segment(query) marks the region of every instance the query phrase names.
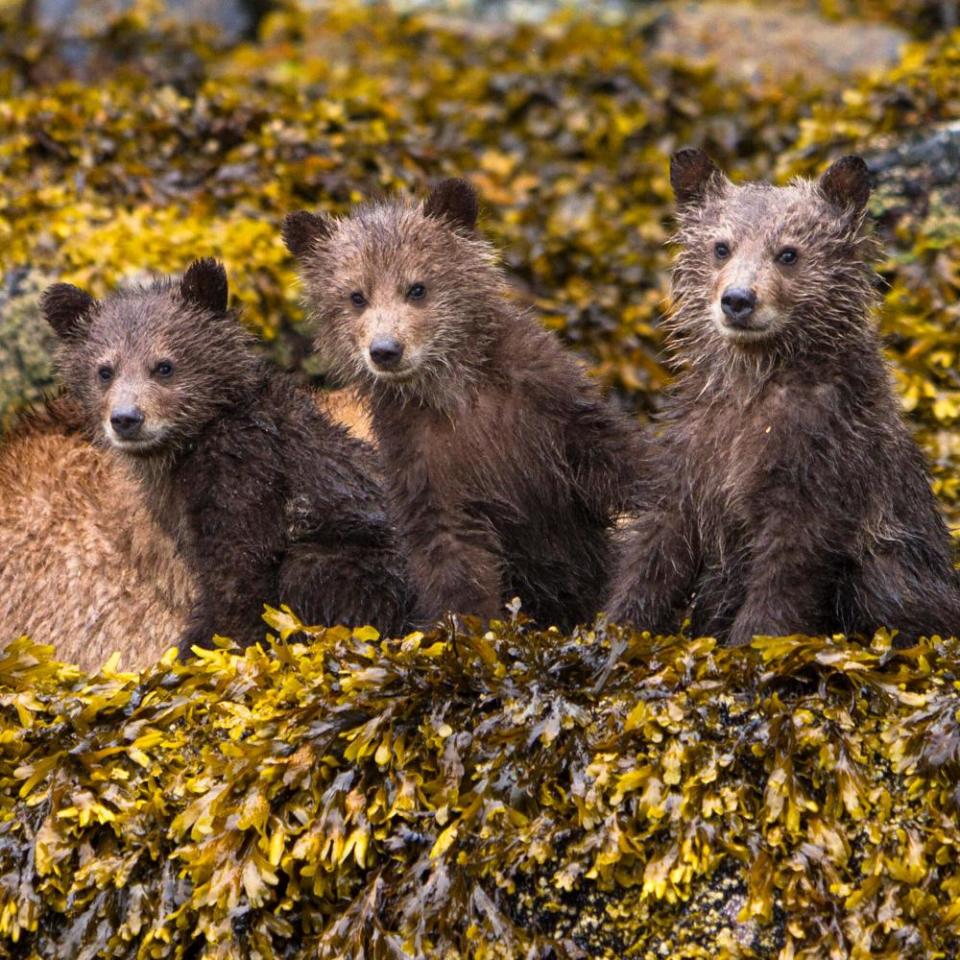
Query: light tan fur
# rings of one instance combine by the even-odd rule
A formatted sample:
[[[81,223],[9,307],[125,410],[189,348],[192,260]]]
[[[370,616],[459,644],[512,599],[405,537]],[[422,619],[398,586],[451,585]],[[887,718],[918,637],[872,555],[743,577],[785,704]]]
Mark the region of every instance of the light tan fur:
[[[372,428],[371,414],[368,403],[360,396],[354,388],[344,388],[339,390],[317,393],[317,406],[333,420],[341,424],[354,436],[376,446],[376,440]]]

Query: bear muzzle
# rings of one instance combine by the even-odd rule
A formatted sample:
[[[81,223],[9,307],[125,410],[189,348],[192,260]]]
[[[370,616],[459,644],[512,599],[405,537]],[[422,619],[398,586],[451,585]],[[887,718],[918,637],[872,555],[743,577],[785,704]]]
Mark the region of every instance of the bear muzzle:
[[[404,344],[398,339],[388,336],[379,336],[371,340],[368,349],[370,359],[376,368],[386,371],[393,371],[399,366],[404,354]]]
[[[138,407],[132,406],[115,407],[111,412],[110,423],[112,429],[118,438],[125,441],[134,440],[139,437],[145,418],[143,413]]]

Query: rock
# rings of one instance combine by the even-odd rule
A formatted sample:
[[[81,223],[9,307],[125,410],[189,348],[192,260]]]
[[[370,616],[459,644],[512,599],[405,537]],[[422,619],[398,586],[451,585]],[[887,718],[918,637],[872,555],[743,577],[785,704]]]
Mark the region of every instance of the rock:
[[[37,0],[35,11],[36,24],[41,30],[64,37],[75,38],[101,33],[106,23],[134,10],[137,4],[131,0]],[[246,0],[168,0],[165,13],[171,20],[183,24],[209,24],[215,27],[219,38],[228,42],[237,41],[253,32],[259,15],[257,8],[262,5]]]
[[[55,338],[40,314],[39,299],[43,289],[54,279],[39,271],[24,269],[9,270],[0,283],[0,425],[7,423],[18,408],[37,401],[54,383],[51,353]]]
[[[571,10],[600,17],[622,18],[637,6],[629,0],[545,0],[451,0],[389,0],[388,5],[395,10],[405,12],[410,11],[434,13],[440,16],[448,16],[451,22],[468,29],[479,22],[494,23],[540,23],[558,12]],[[302,0],[302,5],[308,8],[323,9],[337,6],[330,0]]]
[[[675,5],[662,22],[654,46],[654,51],[695,61],[707,60],[715,64],[720,78],[763,85],[769,82],[780,84],[787,78],[801,76],[812,86],[876,69],[888,68],[898,61],[901,48],[910,39],[908,34],[891,26],[856,21],[832,22],[814,13],[743,3],[704,2]]]
[[[890,138],[876,142],[865,158],[877,186],[876,205],[881,208],[884,222],[889,225],[908,213],[921,219],[939,210],[948,211],[953,217],[960,204],[960,120],[926,130],[922,135],[903,140]]]

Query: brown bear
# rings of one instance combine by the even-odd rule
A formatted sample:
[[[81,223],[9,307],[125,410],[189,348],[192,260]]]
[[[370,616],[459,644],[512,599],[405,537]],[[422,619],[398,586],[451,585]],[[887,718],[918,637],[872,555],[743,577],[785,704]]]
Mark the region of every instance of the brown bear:
[[[147,508],[138,483],[108,449],[89,442],[80,409],[62,394],[21,415],[0,443],[0,646],[24,634],[54,647],[55,657],[89,671],[97,670],[114,652],[120,652],[123,669],[142,669],[156,662],[169,647],[178,645],[192,605],[193,581],[172,542]],[[347,390],[313,395],[319,406],[358,436],[367,437],[367,413]]]
[[[870,634],[881,625],[898,629],[904,641],[926,634],[954,634],[960,626],[960,604],[949,535],[931,490],[925,461],[902,419],[870,313],[876,297],[870,242],[864,223],[870,183],[865,163],[855,156],[838,160],[816,181],[798,180],[783,188],[757,182],[734,186],[701,150],[683,150],[673,157],[670,173],[678,204],[680,254],[673,273],[672,343],[685,368],[673,387],[642,494],[644,506],[629,531],[609,608],[611,618],[656,631],[673,631],[695,593],[692,629],[740,646],[759,634]]]
[[[173,540],[197,586],[197,597],[180,644],[182,653],[220,633],[244,645],[264,637],[261,615],[264,602],[285,602],[310,623],[372,624],[385,633],[402,630],[409,601],[401,559],[395,549],[371,450],[324,415],[311,395],[256,355],[248,336],[227,307],[227,280],[222,265],[208,259],[193,263],[178,284],[163,279],[144,289],[119,293],[99,303],[70,284],[54,284],[43,297],[44,314],[62,340],[58,363],[65,384],[83,412],[89,433],[118,453],[137,477],[152,515]]]
[[[361,206],[345,220],[301,212],[286,217],[284,241],[300,262],[319,351],[326,364],[370,398],[373,431],[381,453],[391,505],[418,598],[418,615],[425,623],[451,611],[491,618],[502,614],[504,602],[517,595],[537,622],[567,629],[597,613],[610,577],[613,524],[630,499],[637,461],[635,425],[604,400],[560,342],[513,302],[493,249],[475,230],[479,202],[473,188],[461,179],[440,183],[423,203],[388,201]]]
[[[0,444],[0,647],[26,633],[36,641],[54,645],[56,658],[93,671],[119,650],[123,668],[141,668],[156,661],[165,650],[176,645],[188,619],[193,593],[192,578],[175,552],[172,541],[156,525],[142,500],[137,484],[108,452],[91,444],[84,432],[81,412],[65,397],[57,397],[21,418]]]

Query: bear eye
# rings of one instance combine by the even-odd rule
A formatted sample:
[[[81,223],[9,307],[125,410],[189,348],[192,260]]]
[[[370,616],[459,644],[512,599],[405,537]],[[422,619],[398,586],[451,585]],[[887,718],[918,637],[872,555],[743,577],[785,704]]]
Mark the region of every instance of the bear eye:
[[[714,247],[714,253],[717,260],[726,260],[730,255],[730,250],[728,245],[723,242],[717,242]]]
[[[414,283],[409,289],[407,293],[407,298],[414,300],[422,299],[426,293],[426,288],[424,284],[420,283]]]
[[[779,262],[785,265],[790,265],[795,263],[798,258],[798,253],[793,247],[786,247],[777,254],[776,259]]]
[[[359,291],[355,291],[350,294],[350,299],[353,304],[358,307],[361,307],[365,305],[367,301],[363,293]]]
[[[162,360],[156,364],[154,371],[157,376],[164,378],[171,376],[174,370],[173,364],[168,360]]]
[[[108,365],[102,365],[97,372],[97,376],[102,383],[108,383],[112,381],[114,374],[113,368]]]

